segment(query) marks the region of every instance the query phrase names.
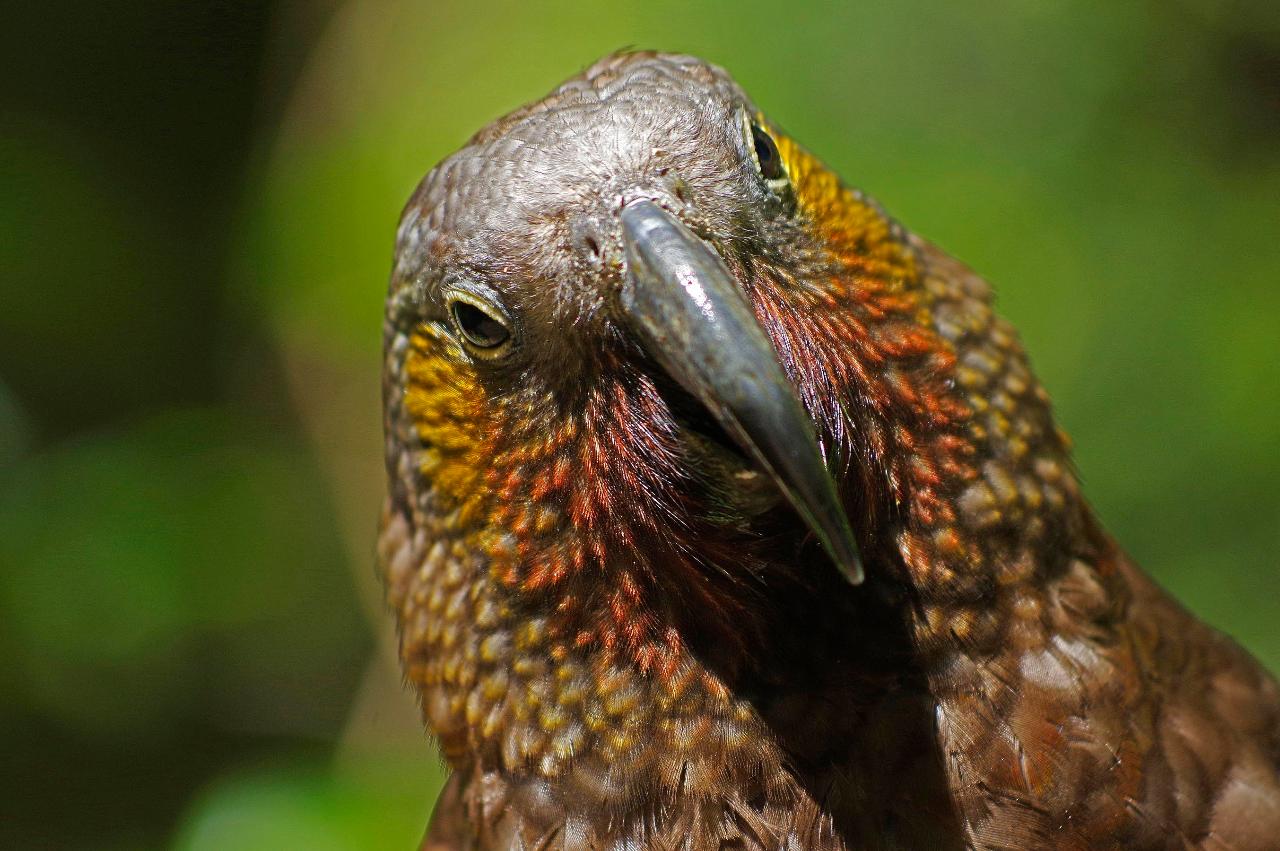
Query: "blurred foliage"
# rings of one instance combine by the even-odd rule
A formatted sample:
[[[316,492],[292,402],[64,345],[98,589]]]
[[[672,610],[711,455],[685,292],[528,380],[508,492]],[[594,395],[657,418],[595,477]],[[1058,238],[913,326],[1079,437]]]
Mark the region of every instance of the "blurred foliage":
[[[357,774],[337,775],[326,765],[301,763],[222,780],[195,802],[174,847],[178,851],[278,851],[297,847],[317,851],[406,851],[424,831],[421,766],[385,758]]]
[[[1142,564],[1198,612],[1280,669],[1275,587],[1280,560],[1280,7],[1265,1],[939,3],[907,0],[851,4],[519,3],[317,2],[167,4],[142,0],[100,6],[64,0],[5,12],[13,48],[0,57],[0,550],[0,719],[7,770],[0,784],[0,848],[409,848],[420,835],[441,776],[386,652],[392,641],[369,564],[381,481],[378,386],[381,306],[397,214],[420,176],[481,126],[609,51],[629,45],[691,51],[726,66],[783,126],[904,221],[992,279],[1077,444],[1078,468],[1103,520]]]

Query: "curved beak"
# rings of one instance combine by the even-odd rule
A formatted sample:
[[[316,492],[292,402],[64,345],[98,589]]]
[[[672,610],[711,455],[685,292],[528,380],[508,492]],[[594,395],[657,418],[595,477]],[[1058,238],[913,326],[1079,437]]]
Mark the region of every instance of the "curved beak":
[[[768,474],[819,540],[850,583],[860,584],[864,574],[857,543],[820,450],[813,424],[798,399],[746,297],[718,254],[673,216],[650,201],[640,199],[623,208],[621,216],[627,268],[621,292],[622,311],[644,347],[677,382],[700,401],[738,445]]]

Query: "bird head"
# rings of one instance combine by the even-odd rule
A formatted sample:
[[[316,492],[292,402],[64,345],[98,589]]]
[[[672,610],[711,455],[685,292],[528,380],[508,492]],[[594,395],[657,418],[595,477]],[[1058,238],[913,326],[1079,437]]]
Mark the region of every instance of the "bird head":
[[[386,320],[385,402],[391,496],[383,558],[393,606],[399,610],[409,676],[421,684],[471,684],[424,699],[438,731],[463,719],[481,727],[497,698],[466,711],[480,667],[506,668],[493,693],[525,667],[596,665],[596,683],[607,668],[670,681],[690,666],[690,644],[722,657],[721,676],[705,675],[708,693],[727,692],[725,672],[751,665],[796,611],[851,610],[901,599],[926,633],[978,639],[982,597],[1034,570],[1017,556],[1047,503],[1068,499],[1065,448],[1011,332],[991,314],[984,284],[903,230],[776,127],[723,70],[689,57],[637,53],[608,57],[542,99],[492,123],[426,176],[402,214]]]

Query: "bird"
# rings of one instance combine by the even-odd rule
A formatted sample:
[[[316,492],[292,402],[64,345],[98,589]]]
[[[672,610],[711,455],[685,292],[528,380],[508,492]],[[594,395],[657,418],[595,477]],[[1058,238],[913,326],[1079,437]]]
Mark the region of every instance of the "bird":
[[[1280,850],[1280,686],[1242,647],[1194,617],[1135,564],[1094,517],[1071,462],[1071,449],[1013,327],[993,311],[991,287],[975,272],[907,229],[770,121],[726,71],[697,57],[635,50],[606,56],[537,101],[492,122],[423,178],[399,220],[384,322],[383,402],[387,485],[377,559],[398,634],[401,668],[450,772],[422,842],[422,849],[1217,849]]]

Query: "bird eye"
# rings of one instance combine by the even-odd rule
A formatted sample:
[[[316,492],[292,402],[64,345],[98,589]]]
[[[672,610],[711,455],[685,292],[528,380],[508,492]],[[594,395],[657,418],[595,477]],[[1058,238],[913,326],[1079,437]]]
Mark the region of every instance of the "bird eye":
[[[485,357],[495,356],[511,338],[511,332],[506,319],[496,308],[482,304],[476,299],[468,298],[455,294],[449,302],[449,310],[454,325],[462,339],[475,353]]]
[[[785,187],[788,177],[781,155],[773,138],[764,128],[744,115],[745,133],[757,171],[772,190],[778,191]]]

